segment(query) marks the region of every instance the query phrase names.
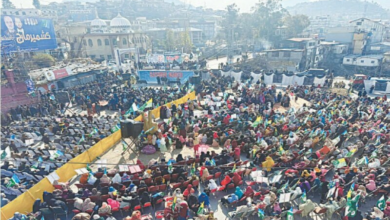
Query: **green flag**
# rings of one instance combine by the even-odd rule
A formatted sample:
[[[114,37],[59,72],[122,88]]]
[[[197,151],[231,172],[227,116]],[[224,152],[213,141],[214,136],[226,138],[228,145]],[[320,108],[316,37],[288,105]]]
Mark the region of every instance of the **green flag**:
[[[152,107],[153,103],[153,99],[152,98],[149,100],[142,106],[137,110],[141,111],[144,111],[145,108],[149,108]]]
[[[287,213],[287,220],[293,220],[294,219],[293,208],[291,207],[289,211]]]
[[[203,214],[204,208],[204,202],[202,202],[202,203],[198,209],[197,214],[198,215]]]
[[[382,196],[377,202],[377,207],[382,211],[385,209],[386,205],[386,203],[384,195],[382,195]]]
[[[10,147],[9,146],[5,148],[5,149],[1,154],[1,160],[3,160],[7,157],[10,157],[11,155],[10,151]]]
[[[119,130],[120,130],[120,126],[117,125],[111,129],[111,132],[114,133]]]
[[[347,201],[347,206],[345,212],[346,212],[345,215],[349,217],[354,217],[356,214],[358,207],[358,203],[360,198],[360,194],[359,194],[354,197],[356,198],[351,199],[350,197]]]
[[[174,211],[176,206],[177,197],[175,196],[171,207],[172,209],[172,211]]]
[[[11,178],[6,186],[8,188],[13,187],[15,185],[20,183],[20,181],[18,177],[14,174],[13,174],[12,178]]]

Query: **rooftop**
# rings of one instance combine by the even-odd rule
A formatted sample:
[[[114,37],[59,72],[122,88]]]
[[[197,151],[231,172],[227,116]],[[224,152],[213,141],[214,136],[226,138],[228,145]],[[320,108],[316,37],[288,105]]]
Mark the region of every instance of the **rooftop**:
[[[282,51],[291,52],[302,52],[305,50],[301,49],[271,49],[269,50],[264,50],[264,52],[284,52]]]
[[[289,39],[288,40],[288,41],[301,42],[310,41],[314,39],[310,38],[291,38]]]

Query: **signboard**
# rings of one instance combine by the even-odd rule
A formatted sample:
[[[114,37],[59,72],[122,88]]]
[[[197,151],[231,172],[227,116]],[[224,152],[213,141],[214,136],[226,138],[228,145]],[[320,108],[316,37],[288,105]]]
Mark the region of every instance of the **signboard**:
[[[170,81],[175,81],[179,78],[181,83],[185,83],[191,77],[194,75],[194,71],[157,71],[159,70],[151,71],[145,70],[142,70],[138,71],[139,80],[144,80],[149,83],[157,83],[157,77],[163,78],[167,78],[169,82]]]
[[[27,51],[33,51],[42,50],[53,49],[57,48],[57,43],[53,23],[51,19],[47,19],[35,17],[23,16],[7,16],[1,15],[1,24],[3,28],[1,30],[1,42],[2,46],[1,51],[2,54],[9,54],[10,52]]]
[[[173,63],[175,61],[181,64],[182,62],[181,58],[181,54],[179,53],[173,53],[171,54],[165,54],[165,62],[168,63]]]
[[[67,68],[61,68],[63,69],[52,70],[54,71],[49,71],[45,72],[46,77],[48,81],[51,81],[60,79],[68,76],[73,75],[73,73],[71,69]]]
[[[146,57],[147,63],[164,63],[165,61],[164,55],[160,54],[147,54]]]

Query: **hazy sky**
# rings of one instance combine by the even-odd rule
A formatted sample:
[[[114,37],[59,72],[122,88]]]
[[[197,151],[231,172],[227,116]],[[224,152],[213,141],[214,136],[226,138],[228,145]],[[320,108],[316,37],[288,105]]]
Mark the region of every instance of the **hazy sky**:
[[[189,3],[195,6],[206,6],[207,8],[220,9],[225,9],[227,5],[234,3],[236,3],[240,9],[240,12],[246,12],[250,11],[251,7],[255,5],[259,0],[180,0],[185,3]],[[33,0],[11,0],[11,2],[13,2],[16,7],[21,8],[19,7],[28,8],[33,8],[32,4]],[[283,0],[283,5],[286,7],[294,5],[297,3],[303,2],[314,1],[318,1],[316,0]],[[42,4],[46,4],[53,1],[57,2],[61,2],[63,0],[40,0]],[[371,1],[382,3],[388,3],[386,2],[390,0],[368,0]],[[99,1],[97,0],[86,0],[89,1]],[[389,5],[384,5],[385,7]]]

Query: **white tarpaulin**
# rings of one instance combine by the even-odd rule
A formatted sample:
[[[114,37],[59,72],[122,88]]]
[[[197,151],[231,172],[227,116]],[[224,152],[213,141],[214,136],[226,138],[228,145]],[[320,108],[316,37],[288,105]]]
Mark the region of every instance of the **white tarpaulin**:
[[[264,83],[267,85],[272,85],[273,83],[273,74],[269,75],[265,74],[264,77]]]
[[[253,72],[251,72],[251,76],[253,77],[253,82],[256,82],[261,79],[261,74],[259,74],[261,73],[257,74]]]
[[[234,77],[235,81],[240,82],[241,82],[241,76],[242,72],[237,72],[239,73],[232,71],[231,72],[231,76]]]
[[[374,85],[374,92],[376,91],[380,93],[388,93],[389,95],[390,91],[390,82],[387,82],[386,89],[386,90],[381,89],[377,88],[377,83],[376,85],[377,81],[375,80],[364,80],[364,83],[365,89],[368,93],[369,92],[372,85]]]
[[[287,85],[285,86],[289,85],[293,85],[293,81],[294,75],[290,76],[286,75],[283,75],[282,85]]]
[[[326,77],[320,78],[315,77],[314,80],[314,85],[316,86],[321,85],[321,88],[324,84],[326,79]]]
[[[292,85],[295,85],[295,83],[298,85],[303,85],[304,79],[306,77],[301,76],[303,77],[300,77],[296,75],[295,74],[292,81]]]

